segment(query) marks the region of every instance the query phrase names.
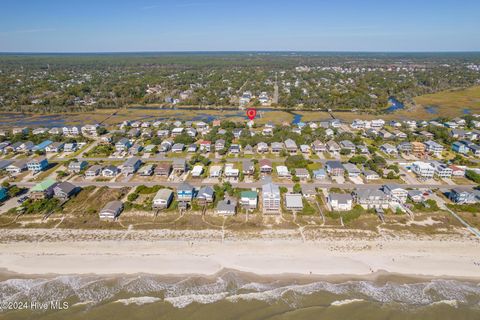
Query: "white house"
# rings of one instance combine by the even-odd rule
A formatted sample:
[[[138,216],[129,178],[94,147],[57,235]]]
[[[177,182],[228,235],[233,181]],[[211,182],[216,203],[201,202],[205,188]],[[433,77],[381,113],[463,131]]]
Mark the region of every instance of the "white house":
[[[173,191],[169,189],[160,189],[156,194],[153,200],[152,206],[157,209],[168,208],[173,199]]]
[[[223,167],[219,165],[212,165],[210,168],[210,172],[209,176],[212,178],[218,178],[222,175]]]
[[[203,166],[199,165],[195,165],[192,170],[191,173],[192,177],[200,177],[202,175],[203,171]]]
[[[276,169],[278,177],[290,177],[290,174],[287,167],[285,166],[276,166]]]
[[[441,178],[451,178],[454,170],[447,165],[436,161],[431,164],[434,167],[435,171],[435,175]]]
[[[439,157],[443,151],[443,146],[436,142],[432,140],[429,140],[424,143],[425,146],[427,151],[428,152],[437,157]]]
[[[281,199],[279,186],[275,184],[271,183],[266,184],[262,185],[262,194],[263,214],[279,214]]]
[[[435,168],[429,163],[424,162],[420,161],[417,161],[412,163],[412,167],[411,168],[413,172],[421,178],[425,179],[429,179],[434,177],[435,172]]]
[[[353,199],[352,195],[348,194],[330,193],[327,198],[327,201],[333,211],[348,211],[352,209],[353,205]]]
[[[228,163],[226,164],[225,165],[225,172],[224,170],[225,177],[238,177],[240,172],[240,170],[236,168],[235,168],[233,163]]]
[[[391,201],[398,203],[404,203],[407,201],[408,195],[408,191],[398,185],[393,184],[383,185],[383,191],[388,195],[389,195]]]

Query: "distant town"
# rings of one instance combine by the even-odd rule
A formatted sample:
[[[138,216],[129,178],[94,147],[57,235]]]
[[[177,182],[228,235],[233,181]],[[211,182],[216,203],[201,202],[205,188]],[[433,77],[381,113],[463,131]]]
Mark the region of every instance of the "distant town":
[[[28,112],[41,113],[46,112],[91,111],[107,108],[116,108],[131,105],[160,105],[169,107],[186,106],[209,108],[230,108],[249,105],[289,110],[357,110],[373,112],[394,110],[416,104],[415,97],[445,90],[471,87],[479,84],[480,57],[476,53],[438,54],[405,53],[401,54],[390,53],[352,54],[318,53],[246,52],[240,53],[193,54],[155,53],[109,55],[105,54],[47,55],[0,55],[0,106],[2,111]],[[388,100],[394,96],[401,104],[393,104]],[[468,104],[458,107],[469,108]]]

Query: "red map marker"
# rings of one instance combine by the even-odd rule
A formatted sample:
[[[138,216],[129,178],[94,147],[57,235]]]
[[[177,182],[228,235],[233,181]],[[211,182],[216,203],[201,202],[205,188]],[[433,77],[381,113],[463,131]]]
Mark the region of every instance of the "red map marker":
[[[257,112],[256,109],[250,108],[248,110],[247,108],[246,114],[249,119],[252,120],[256,117]]]

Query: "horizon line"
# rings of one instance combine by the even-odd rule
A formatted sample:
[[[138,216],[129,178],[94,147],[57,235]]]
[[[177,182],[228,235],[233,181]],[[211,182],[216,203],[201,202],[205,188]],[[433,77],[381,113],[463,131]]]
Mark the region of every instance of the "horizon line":
[[[359,50],[149,50],[143,51],[138,51],[0,51],[0,55],[11,54],[110,54],[143,53],[384,53],[458,53],[480,53],[480,50],[437,50],[433,51],[427,50],[421,50],[417,51],[413,50],[400,50],[396,51],[378,50],[367,51]]]

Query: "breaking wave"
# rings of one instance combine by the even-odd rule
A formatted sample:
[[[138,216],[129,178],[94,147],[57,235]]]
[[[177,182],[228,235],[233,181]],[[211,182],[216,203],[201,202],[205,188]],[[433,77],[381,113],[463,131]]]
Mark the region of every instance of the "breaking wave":
[[[142,297],[134,297],[126,299],[120,299],[114,302],[119,303],[121,303],[125,305],[135,304],[138,305],[142,305],[152,303],[154,303],[162,300],[162,299],[155,297],[151,297],[146,296]]]
[[[430,305],[434,306],[433,305],[445,304],[455,308],[458,308],[458,302],[455,300],[442,300],[440,301],[434,302]]]
[[[165,300],[170,303],[177,308],[183,308],[194,302],[202,304],[207,304],[216,302],[224,299],[228,294],[228,292],[220,292],[222,293],[202,294],[191,294],[187,295],[170,297],[166,297]]]
[[[344,299],[346,300],[341,300],[333,301],[331,304],[331,306],[341,306],[353,303],[359,302],[363,302],[365,300],[361,299]]]
[[[328,293],[323,304],[337,307],[348,304],[362,301],[377,302],[383,304],[389,303],[412,306],[426,306],[438,304],[445,304],[455,308],[462,304],[478,307],[480,302],[480,287],[477,283],[455,280],[411,280],[406,283],[391,281],[380,282],[360,280],[338,282],[316,281],[300,283],[294,279],[271,280],[233,271],[226,271],[214,277],[193,276],[184,278],[176,277],[169,278],[153,275],[134,275],[116,276],[76,275],[29,279],[19,278],[0,281],[0,301],[6,302],[23,301],[49,302],[55,300],[61,301],[70,300],[75,305],[96,305],[110,303],[121,303],[125,305],[140,305],[159,302],[166,302],[176,308],[184,308],[191,304],[209,304],[224,300],[230,302],[249,301],[254,300],[269,303],[280,301],[293,305],[299,304],[302,297],[318,293]]]

